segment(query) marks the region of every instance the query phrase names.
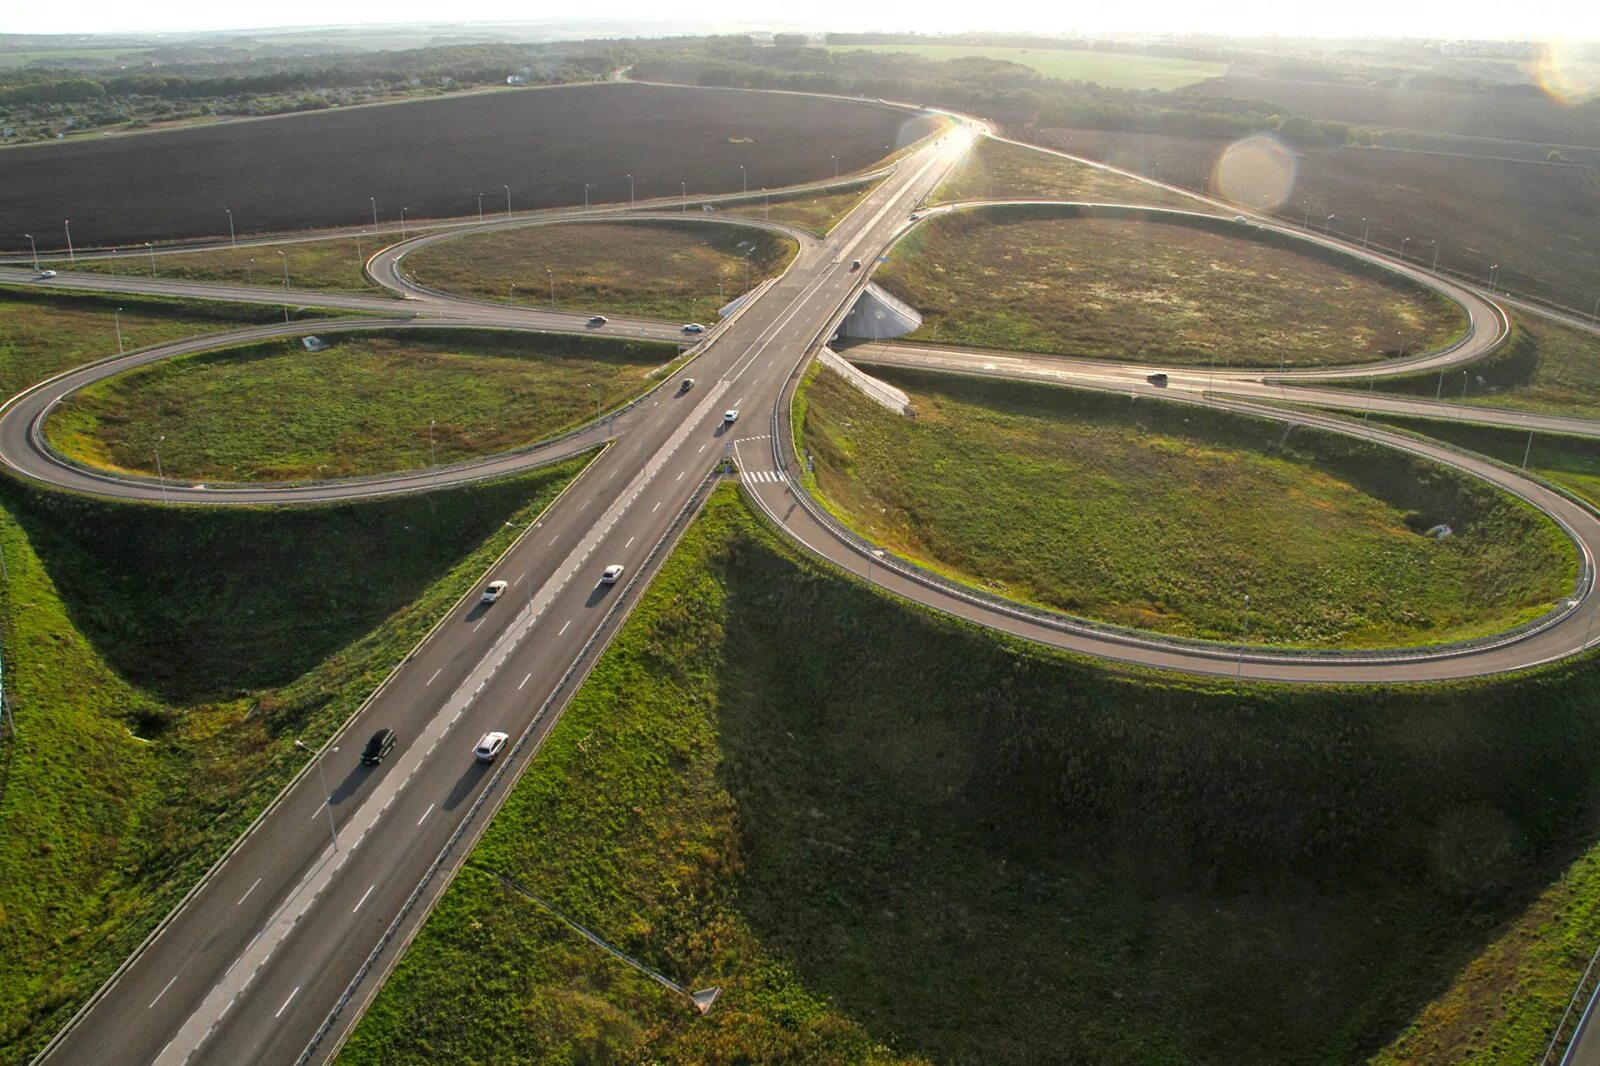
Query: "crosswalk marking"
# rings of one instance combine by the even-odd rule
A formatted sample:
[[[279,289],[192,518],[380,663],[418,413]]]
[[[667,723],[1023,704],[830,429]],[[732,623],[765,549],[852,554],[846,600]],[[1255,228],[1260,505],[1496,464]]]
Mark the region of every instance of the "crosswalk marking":
[[[747,470],[740,473],[744,481],[759,483],[781,483],[785,479],[775,471],[751,471]]]

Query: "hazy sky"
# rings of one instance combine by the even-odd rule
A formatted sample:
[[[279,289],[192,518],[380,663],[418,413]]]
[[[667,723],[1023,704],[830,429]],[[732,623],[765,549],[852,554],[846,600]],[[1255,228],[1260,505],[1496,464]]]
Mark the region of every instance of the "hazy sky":
[[[427,0],[279,0],[271,4],[219,4],[212,0],[163,0],[142,4],[119,0],[72,0],[66,3],[7,0],[0,2],[0,32],[55,33],[228,29],[339,24],[422,22],[463,17],[486,21],[643,20],[655,26],[675,18],[693,19],[697,28],[724,20],[730,29],[746,29],[766,18],[791,22],[799,18],[814,28],[905,30],[940,32],[975,30],[1210,32],[1238,34],[1524,38],[1600,38],[1600,0],[1536,0],[1532,3],[1509,3],[1504,0],[1345,0],[1338,3],[1277,0],[1195,4],[1194,0],[1149,0],[1139,5],[1062,3],[1057,0],[991,0],[981,5],[950,0],[883,0],[867,5],[855,0],[814,0],[804,5],[739,3],[732,0],[700,0],[692,6],[665,6],[657,0],[618,0],[584,10],[564,5],[534,6],[523,0],[479,0],[465,9]]]

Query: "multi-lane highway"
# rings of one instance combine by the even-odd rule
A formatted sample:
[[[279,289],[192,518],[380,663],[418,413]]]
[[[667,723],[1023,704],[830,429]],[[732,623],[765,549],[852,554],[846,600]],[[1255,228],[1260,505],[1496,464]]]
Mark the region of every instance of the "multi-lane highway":
[[[1529,631],[1475,646],[1386,656],[1292,656],[1172,641],[1044,616],[945,582],[875,551],[835,525],[792,479],[789,404],[801,370],[872,271],[849,269],[854,259],[870,265],[909,226],[909,216],[971,142],[971,129],[962,127],[912,152],[825,240],[803,237],[796,261],[702,344],[690,372],[699,384],[687,392],[662,387],[596,428],[520,453],[433,471],[318,485],[235,488],[129,480],[68,466],[41,445],[37,426],[53,404],[85,382],[148,361],[216,345],[216,337],[135,353],[64,375],[12,402],[0,418],[0,460],[28,476],[82,490],[142,499],[218,503],[324,499],[427,488],[519,470],[610,441],[603,452],[491,571],[513,585],[506,599],[485,608],[471,596],[457,605],[129,963],[46,1052],[49,1063],[291,1062],[325,1057],[375,988],[595,656],[682,525],[717,461],[732,454],[754,499],[778,527],[819,555],[907,597],[1004,631],[1092,654],[1164,668],[1287,680],[1386,681],[1471,676],[1558,658],[1587,646],[1600,610],[1589,581],[1600,522],[1589,509],[1510,470],[1424,442],[1310,413],[1268,414],[1359,435],[1460,467],[1531,501],[1568,529],[1586,564],[1570,603]],[[368,269],[408,299],[334,296],[132,278],[60,276],[51,285],[377,311],[382,317],[325,328],[474,326],[584,331],[578,316],[459,299],[417,288],[402,272],[405,252],[448,235],[432,232],[373,256]],[[1006,372],[1163,396],[1142,379],[1148,369],[880,345],[863,351],[877,358],[983,372]],[[1281,398],[1280,389],[1240,375],[1173,372],[1165,396],[1261,411],[1249,401]],[[1463,305],[1483,304],[1463,345],[1426,357],[1451,362],[1481,357],[1504,333],[1494,304],[1463,288]],[[400,746],[382,766],[364,769],[355,758],[366,736],[381,726],[397,730]],[[473,762],[471,746],[489,728],[524,740],[494,768]],[[677,325],[613,319],[605,333],[681,340]],[[628,568],[622,584],[599,585],[600,568],[614,562]],[[246,331],[243,338],[307,332],[303,324]],[[529,225],[525,218],[481,225]]]
[[[763,438],[780,390],[826,322],[860,281],[847,263],[880,250],[965,146],[965,134],[953,134],[909,157],[823,242],[808,242],[787,273],[746,305],[696,357],[694,390],[659,390],[637,405],[617,438],[492,570],[491,576],[512,582],[507,597],[487,608],[470,596],[453,610],[317,758],[318,770],[304,772],[43,1057],[51,1063],[277,1063],[324,1056],[357,1011],[347,1006],[324,1028],[348,994],[358,1006],[370,993],[448,877],[424,878],[437,865],[447,875],[526,759],[619,617],[610,608],[634,595],[702,483],[736,441]],[[490,728],[531,740],[504,759],[504,777],[472,759],[473,742]],[[381,726],[397,730],[401,744],[381,766],[362,768],[356,755],[368,735]],[[599,585],[600,569],[613,562],[627,567],[624,584]],[[146,496],[151,486],[101,485],[96,490]],[[723,421],[730,407],[749,413],[730,426]],[[493,781],[490,802],[475,808]]]

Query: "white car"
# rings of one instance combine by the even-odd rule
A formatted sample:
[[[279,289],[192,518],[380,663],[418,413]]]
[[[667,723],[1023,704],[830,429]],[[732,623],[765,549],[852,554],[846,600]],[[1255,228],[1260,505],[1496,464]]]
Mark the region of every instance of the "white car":
[[[38,272],[36,277],[41,280],[51,279],[57,277],[57,272],[52,269],[46,269]]]
[[[692,334],[697,334],[705,332],[705,327],[701,324],[693,323],[682,325],[682,332]]]
[[[589,318],[588,325],[594,327],[600,327],[606,325],[608,321],[607,317],[602,315],[596,315]]]
[[[611,585],[616,583],[620,578],[624,571],[624,566],[620,564],[613,564],[606,567],[601,576],[600,583],[606,585]]]
[[[508,733],[497,731],[486,732],[481,738],[474,750],[475,759],[482,762],[493,762],[503,749],[508,739]]]
[[[489,583],[481,598],[481,602],[487,604],[496,602],[505,592],[509,586],[505,580],[497,580]]]
[[[724,425],[731,425],[736,422],[740,412],[736,409],[730,409],[724,412],[723,421]]]

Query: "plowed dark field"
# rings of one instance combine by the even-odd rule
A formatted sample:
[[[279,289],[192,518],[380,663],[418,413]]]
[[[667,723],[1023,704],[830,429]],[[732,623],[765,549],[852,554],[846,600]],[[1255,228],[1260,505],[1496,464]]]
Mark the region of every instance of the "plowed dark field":
[[[630,172],[637,199],[671,195],[738,191],[746,177],[751,190],[831,177],[836,156],[840,174],[865,166],[930,130],[929,120],[875,104],[778,94],[618,83],[467,96],[0,151],[0,248],[26,250],[25,232],[35,234],[41,249],[65,247],[64,220],[69,219],[77,248],[228,234],[226,207],[241,234],[370,223],[374,196],[380,220],[436,218],[476,214],[481,191],[485,213],[504,211],[508,184],[514,209],[582,204],[587,181],[591,203],[628,201]]]

